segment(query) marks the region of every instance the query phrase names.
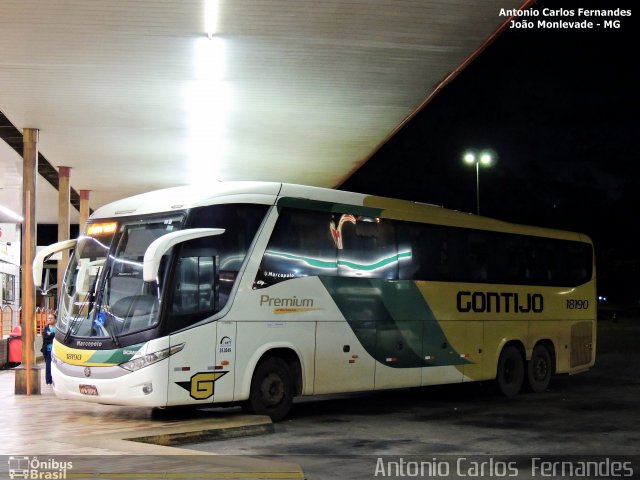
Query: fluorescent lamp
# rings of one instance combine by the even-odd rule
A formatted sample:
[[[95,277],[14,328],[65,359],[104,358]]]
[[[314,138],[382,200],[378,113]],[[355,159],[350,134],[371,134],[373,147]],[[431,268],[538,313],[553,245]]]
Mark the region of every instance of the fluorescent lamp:
[[[227,156],[225,140],[233,101],[233,93],[230,83],[224,79],[225,69],[225,41],[220,38],[207,39],[198,38],[194,46],[194,79],[185,86],[185,104],[188,114],[189,128],[187,151],[188,158],[187,169],[190,183],[210,182],[219,179],[221,174],[221,163]]]
[[[217,32],[218,12],[218,0],[205,0],[205,30],[209,39],[212,39]]]

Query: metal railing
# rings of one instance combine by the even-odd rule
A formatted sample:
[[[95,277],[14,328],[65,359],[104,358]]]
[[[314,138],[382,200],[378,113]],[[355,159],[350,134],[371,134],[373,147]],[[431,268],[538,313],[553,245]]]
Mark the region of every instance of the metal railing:
[[[18,314],[15,307],[8,305],[4,305],[0,307],[0,338],[8,337],[14,325],[18,323]]]
[[[15,326],[22,323],[22,313],[21,308],[9,305],[0,306],[0,338],[4,338],[8,337]],[[42,334],[42,330],[48,323],[47,318],[50,313],[56,314],[55,310],[42,307],[37,307],[35,312],[34,323],[34,334],[37,336]]]
[[[54,310],[41,307],[37,307],[35,317],[35,335],[41,335],[44,328],[48,323],[48,314],[56,314],[56,311]]]

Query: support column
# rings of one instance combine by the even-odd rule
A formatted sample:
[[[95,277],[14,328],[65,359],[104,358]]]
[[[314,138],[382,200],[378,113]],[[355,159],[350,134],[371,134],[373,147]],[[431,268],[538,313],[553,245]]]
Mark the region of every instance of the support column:
[[[86,226],[86,223],[90,214],[90,208],[89,204],[90,194],[90,190],[80,190],[80,206],[79,227],[79,231],[81,235],[83,233]]]
[[[21,275],[22,297],[22,365],[15,369],[15,394],[40,394],[40,370],[35,363],[34,347],[35,329],[35,289],[32,276],[32,264],[36,249],[36,196],[38,145],[38,129],[25,128],[23,133],[23,201],[22,248],[22,270]]]
[[[59,168],[58,209],[58,241],[68,240],[70,236],[70,173],[71,167],[61,166]],[[61,291],[64,274],[69,258],[69,252],[66,250],[62,252],[61,258],[57,263],[57,278],[58,292]]]

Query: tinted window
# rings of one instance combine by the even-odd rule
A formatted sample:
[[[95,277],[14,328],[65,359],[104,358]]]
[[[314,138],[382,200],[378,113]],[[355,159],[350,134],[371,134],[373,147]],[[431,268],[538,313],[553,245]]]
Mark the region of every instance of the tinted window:
[[[400,262],[400,279],[506,284],[574,286],[590,281],[592,274],[592,247],[585,243],[452,227],[396,221]]]
[[[398,253],[393,222],[385,219],[359,216],[348,214],[336,215],[342,223],[342,243],[338,249],[338,276],[398,279]],[[348,217],[348,221],[343,220]]]
[[[181,257],[178,261],[175,278],[175,287],[172,305],[172,313],[177,315],[182,314],[196,314],[202,312],[212,312],[219,301],[219,286],[214,283],[216,265],[216,258],[211,256],[203,257]]]
[[[446,226],[392,220],[340,213],[284,208],[281,212],[264,255],[254,286],[259,289],[292,278],[307,276],[344,276],[355,277],[502,284],[574,286],[590,281],[592,274],[592,249],[590,244],[585,243]]]
[[[205,318],[222,309],[226,304],[248,250],[268,208],[267,205],[230,204],[196,208],[190,214],[186,228],[221,228],[225,230],[223,234],[201,238],[183,243],[179,248],[179,254],[174,275],[173,293],[170,305],[170,329],[175,330]],[[214,282],[217,269],[219,273],[219,283]]]
[[[400,257],[400,279],[427,280],[438,279],[442,281],[454,281],[459,277],[460,273],[466,270],[466,266],[461,265],[463,258],[461,254],[466,255],[466,250],[462,244],[463,238],[458,230],[434,225],[405,222],[396,222],[396,226],[398,242],[398,249]]]
[[[254,284],[254,288],[262,288],[292,278],[308,276],[335,275],[337,267],[336,254],[336,244],[338,236],[338,225],[330,212],[313,211],[285,208],[280,213],[264,255]]]

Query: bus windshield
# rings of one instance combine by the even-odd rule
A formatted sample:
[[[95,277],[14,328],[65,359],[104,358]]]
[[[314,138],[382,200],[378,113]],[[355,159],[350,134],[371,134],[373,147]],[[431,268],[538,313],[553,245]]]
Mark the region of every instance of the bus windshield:
[[[89,225],[86,236],[80,237],[66,273],[61,297],[58,328],[68,336],[102,338],[111,338],[117,345],[119,336],[145,330],[158,324],[162,282],[143,282],[143,259],[145,251],[154,240],[181,227],[183,218],[179,216],[168,217],[140,219]]]

